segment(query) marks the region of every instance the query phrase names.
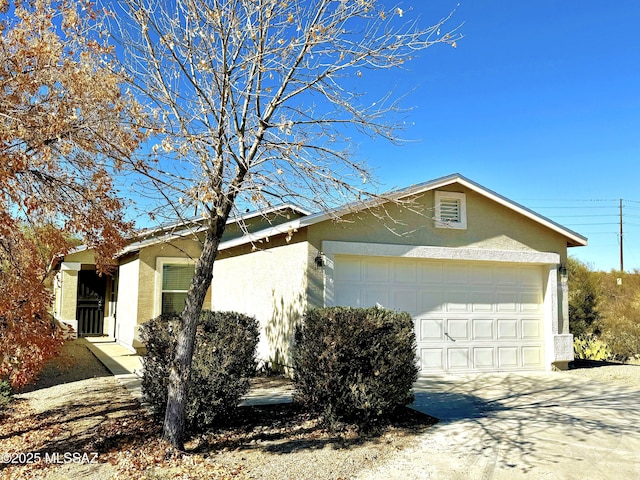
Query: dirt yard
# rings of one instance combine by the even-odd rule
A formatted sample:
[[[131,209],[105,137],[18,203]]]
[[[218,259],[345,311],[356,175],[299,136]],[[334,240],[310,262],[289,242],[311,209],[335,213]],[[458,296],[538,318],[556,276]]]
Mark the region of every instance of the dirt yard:
[[[416,436],[428,429],[436,420],[409,410],[382,434],[376,437],[360,438],[351,428],[332,435],[321,427],[316,419],[292,405],[243,407],[230,426],[191,439],[187,445],[188,454],[175,454],[159,437],[159,430],[142,408],[89,351],[82,340],[67,343],[62,358],[46,368],[35,386],[16,396],[14,401],[0,413],[0,479],[35,478],[58,479],[78,478],[103,479],[114,478],[147,479],[200,478],[236,479],[346,479],[363,469],[372,467],[413,444]]]

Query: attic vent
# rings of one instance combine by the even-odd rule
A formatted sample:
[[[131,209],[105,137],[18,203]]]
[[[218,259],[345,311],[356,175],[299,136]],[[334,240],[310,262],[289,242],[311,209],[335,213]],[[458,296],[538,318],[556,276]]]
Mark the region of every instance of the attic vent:
[[[444,222],[451,222],[460,223],[460,207],[461,207],[459,199],[446,198],[446,199],[441,200],[439,214],[440,212],[440,220]]]
[[[435,226],[438,228],[445,228],[466,229],[466,208],[465,195],[462,193],[453,192],[435,191],[435,204],[436,211]]]

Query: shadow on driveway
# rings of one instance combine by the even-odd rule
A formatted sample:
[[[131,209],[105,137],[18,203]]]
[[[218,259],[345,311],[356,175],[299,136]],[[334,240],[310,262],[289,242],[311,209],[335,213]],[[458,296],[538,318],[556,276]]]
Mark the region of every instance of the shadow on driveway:
[[[425,433],[416,449],[422,461],[420,471],[415,469],[404,478],[511,478],[525,474],[538,474],[534,478],[640,478],[640,390],[611,385],[563,374],[546,372],[527,374],[492,374],[421,377],[414,387],[416,399],[412,407],[440,419],[435,431]],[[391,474],[390,478],[402,478],[401,474]]]

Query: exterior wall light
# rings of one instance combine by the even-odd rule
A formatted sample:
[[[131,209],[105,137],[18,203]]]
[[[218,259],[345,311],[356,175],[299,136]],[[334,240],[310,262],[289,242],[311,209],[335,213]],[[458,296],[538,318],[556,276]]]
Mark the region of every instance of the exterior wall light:
[[[560,276],[562,282],[566,282],[568,279],[568,272],[567,268],[566,263],[563,263],[559,265],[558,269]]]
[[[314,259],[314,262],[317,269],[319,269],[323,267],[324,266],[323,253],[324,252],[318,251]]]

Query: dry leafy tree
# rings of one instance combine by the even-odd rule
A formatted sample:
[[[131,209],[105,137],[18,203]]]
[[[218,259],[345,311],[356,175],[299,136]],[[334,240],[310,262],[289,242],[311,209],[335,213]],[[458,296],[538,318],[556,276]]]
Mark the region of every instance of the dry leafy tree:
[[[123,244],[122,236],[131,226],[123,220],[122,201],[117,198],[111,180],[111,173],[137,146],[141,138],[139,132],[129,120],[133,102],[121,93],[121,79],[110,59],[113,53],[99,37],[100,20],[88,5],[66,0],[58,1],[37,0],[30,2],[0,0],[0,154],[0,346],[1,350],[0,379],[7,377],[14,386],[20,386],[32,380],[45,360],[53,355],[61,343],[60,334],[53,329],[47,313],[52,297],[44,285],[51,273],[54,260],[72,247],[70,240],[76,234],[97,250],[99,267],[104,272],[111,258]]]
[[[63,251],[69,247],[69,241],[60,230],[50,226],[33,229],[25,226],[16,225],[10,235],[0,237],[0,346],[2,353],[2,362],[0,366],[0,378],[7,378],[15,389],[31,382],[39,372],[45,361],[56,355],[63,341],[62,330],[56,329],[47,314],[47,310],[51,303],[50,290],[46,288],[47,277],[50,271],[51,261],[56,252]]]
[[[291,202],[321,211],[342,202],[367,198],[369,171],[352,156],[353,136],[364,135],[383,137],[393,141],[401,119],[399,99],[375,85],[375,70],[401,68],[418,52],[438,42],[455,46],[457,34],[444,32],[445,19],[424,29],[402,9],[371,0],[157,0],[123,0],[114,6],[117,37],[123,52],[123,64],[131,79],[137,98],[149,108],[155,121],[155,144],[137,165],[139,174],[146,176],[147,194],[159,194],[174,216],[201,214],[205,227],[202,249],[181,317],[183,323],[170,376],[169,394],[163,436],[179,449],[183,447],[185,383],[188,378],[197,323],[227,219],[241,209]],[[379,94],[376,99],[365,93],[368,88]]]

